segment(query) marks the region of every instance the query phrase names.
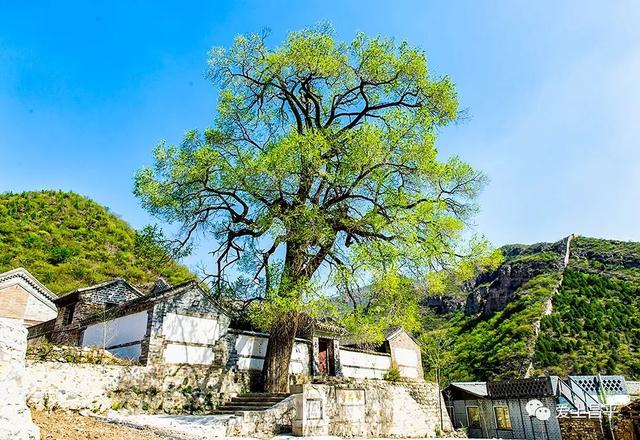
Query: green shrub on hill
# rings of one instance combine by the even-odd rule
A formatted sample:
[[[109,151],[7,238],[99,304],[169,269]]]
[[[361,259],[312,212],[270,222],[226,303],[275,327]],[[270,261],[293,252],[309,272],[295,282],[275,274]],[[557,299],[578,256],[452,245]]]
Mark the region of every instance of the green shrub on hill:
[[[622,374],[629,378],[637,378],[640,372],[640,281],[629,281],[601,275],[587,273],[570,268],[565,271],[563,285],[553,301],[554,312],[542,320],[541,333],[536,345],[534,364],[538,372],[548,371],[553,374]]]
[[[23,266],[54,292],[59,294],[116,277],[123,277],[135,285],[151,284],[160,275],[172,284],[192,278],[187,268],[166,258],[156,258],[148,252],[148,246],[144,253],[138,251],[136,231],[106,208],[78,194],[59,191],[12,193],[0,194],[0,272]],[[156,256],[162,257],[162,250],[158,248]]]

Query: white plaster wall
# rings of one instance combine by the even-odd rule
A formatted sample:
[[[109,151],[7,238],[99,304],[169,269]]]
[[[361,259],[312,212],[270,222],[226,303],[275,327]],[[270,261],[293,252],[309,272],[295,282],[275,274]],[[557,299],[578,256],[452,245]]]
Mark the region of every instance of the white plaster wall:
[[[163,319],[162,334],[167,341],[206,344],[212,345],[219,339],[220,331],[218,320],[214,319],[194,317],[172,313],[167,313]]]
[[[244,357],[240,357],[237,362],[237,366],[239,370],[262,370],[264,365],[264,359],[258,358]]]
[[[401,377],[406,378],[415,379],[419,377],[419,374],[417,368],[412,367],[408,367],[400,366],[398,368]]]
[[[259,336],[240,334],[236,336],[235,347],[238,357],[238,368],[241,370],[263,370],[264,358],[266,354],[268,342],[268,338]]]
[[[404,366],[414,366],[414,367],[418,365],[418,356],[416,351],[410,349],[400,348],[394,348],[397,364]]]
[[[25,320],[36,321],[47,321],[56,318],[57,314],[57,310],[51,308],[33,295],[29,295],[24,318]]]
[[[629,404],[631,400],[629,395],[606,395],[605,398],[606,404],[611,405],[619,405],[621,406]]]
[[[255,335],[240,334],[236,336],[235,348],[239,358],[237,365],[239,370],[262,370],[264,365],[264,359],[267,353],[268,339],[267,337]],[[311,358],[309,345],[303,342],[295,341],[293,349],[289,368],[289,372],[293,374],[301,374],[309,371]]]
[[[389,355],[381,354],[366,353],[340,348],[340,361],[342,368],[342,373],[345,377],[360,378],[382,378],[391,367],[391,358]]]
[[[173,344],[169,343],[164,350],[164,362],[171,364],[211,364],[214,360],[214,355],[212,347],[204,347],[179,344]]]
[[[394,356],[397,363],[399,371],[402,377],[414,379],[419,377],[419,361],[417,352],[414,350],[402,348],[394,348]]]
[[[240,334],[236,337],[235,348],[239,356],[244,357],[265,357],[267,352],[268,338],[259,336],[247,335]]]
[[[310,368],[310,347],[308,344],[301,342],[296,342],[292,351],[292,355],[289,367],[289,373],[294,374],[300,374],[309,372]]]
[[[108,321],[91,325],[85,331],[83,337],[82,346],[91,346],[106,347],[128,343],[142,340],[146,334],[148,314],[146,310],[141,312],[124,316]]]

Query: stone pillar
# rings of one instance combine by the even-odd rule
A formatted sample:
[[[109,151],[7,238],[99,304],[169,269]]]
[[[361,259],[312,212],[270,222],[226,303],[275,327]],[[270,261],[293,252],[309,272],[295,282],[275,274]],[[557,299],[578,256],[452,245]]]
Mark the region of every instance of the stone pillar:
[[[141,362],[145,365],[158,365],[164,363],[164,337],[162,334],[162,326],[165,313],[163,304],[157,304],[148,311],[148,316],[147,331],[142,344]]]
[[[337,338],[333,340],[333,352],[334,358],[335,372],[335,376],[340,377],[342,376],[342,369],[340,353],[340,344],[338,339]]]
[[[32,421],[30,412],[26,404],[25,388],[23,382],[26,373],[25,364],[25,358],[27,343],[27,331],[20,320],[0,318],[0,395],[2,400],[0,404],[0,438],[4,439],[23,440],[40,439],[39,429]]]
[[[326,408],[326,401],[322,393],[316,390],[314,385],[307,384],[291,385],[291,393],[295,395],[294,405],[295,407],[295,415],[292,424],[292,431],[293,435],[298,437],[319,436],[327,436],[329,433],[329,421]]]
[[[320,376],[319,355],[319,339],[317,336],[313,336],[312,339],[311,360],[312,366],[312,376]]]

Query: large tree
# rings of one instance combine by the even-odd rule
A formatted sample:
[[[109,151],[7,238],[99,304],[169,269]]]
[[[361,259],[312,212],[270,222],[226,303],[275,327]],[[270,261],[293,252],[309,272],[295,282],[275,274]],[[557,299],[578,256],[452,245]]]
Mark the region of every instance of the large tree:
[[[454,265],[464,273],[470,269],[455,263],[462,257],[478,254],[482,247],[476,243],[462,251],[459,245],[468,218],[475,210],[474,199],[483,180],[481,175],[456,157],[440,162],[435,145],[438,129],[457,120],[459,114],[455,88],[449,77],[436,77],[429,73],[424,52],[405,43],[359,34],[349,43],[337,43],[328,25],[291,33],[281,46],[268,48],[265,33],[237,37],[229,49],[214,48],[209,55],[209,77],[219,88],[217,113],[210,129],[188,132],[180,146],[160,144],[155,151],[155,165],[137,173],[135,191],[146,209],[163,220],[181,225],[178,244],[185,247],[197,239],[212,242],[214,291],[219,294],[226,291],[254,302],[253,319],[271,331],[265,368],[266,389],[270,391],[288,391],[288,366],[296,333],[318,314],[324,290],[341,299],[329,302],[335,314],[348,328],[365,332],[376,326],[410,321],[417,308],[409,280]],[[435,288],[438,276],[430,278]]]

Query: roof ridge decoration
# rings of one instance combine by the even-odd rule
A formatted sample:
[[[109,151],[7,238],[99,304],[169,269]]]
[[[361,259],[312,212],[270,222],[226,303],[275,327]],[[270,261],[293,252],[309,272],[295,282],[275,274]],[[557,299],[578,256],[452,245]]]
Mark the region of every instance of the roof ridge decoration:
[[[29,272],[24,268],[20,267],[0,274],[0,285],[7,283],[14,279],[20,280],[26,284],[31,288],[31,292],[48,306],[54,310],[57,310],[53,302],[58,297]]]

